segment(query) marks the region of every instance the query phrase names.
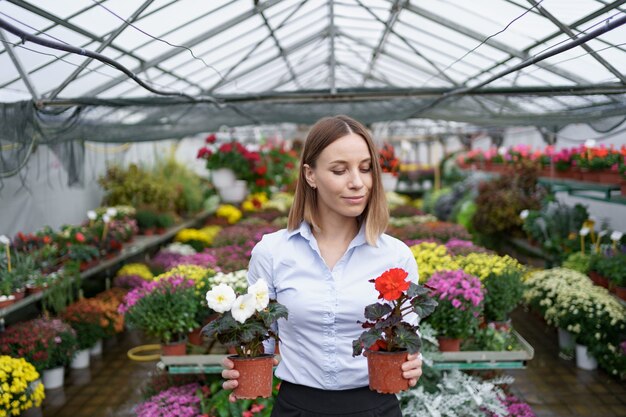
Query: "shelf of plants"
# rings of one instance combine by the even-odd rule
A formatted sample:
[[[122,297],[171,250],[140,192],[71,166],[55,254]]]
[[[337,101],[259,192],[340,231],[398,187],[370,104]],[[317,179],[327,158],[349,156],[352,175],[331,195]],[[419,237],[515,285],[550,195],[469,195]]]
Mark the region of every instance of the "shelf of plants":
[[[179,224],[167,229],[161,234],[146,236],[136,236],[132,243],[125,245],[117,255],[109,259],[104,260],[93,267],[86,270],[80,273],[80,280],[90,278],[104,271],[110,270],[126,260],[151,248],[156,247],[167,241],[172,239],[177,233],[186,228],[195,226],[202,222],[209,216],[208,212],[203,211],[195,215],[191,218]],[[45,296],[46,290],[41,292],[32,294],[4,308],[0,309],[0,320],[12,313],[40,300]]]

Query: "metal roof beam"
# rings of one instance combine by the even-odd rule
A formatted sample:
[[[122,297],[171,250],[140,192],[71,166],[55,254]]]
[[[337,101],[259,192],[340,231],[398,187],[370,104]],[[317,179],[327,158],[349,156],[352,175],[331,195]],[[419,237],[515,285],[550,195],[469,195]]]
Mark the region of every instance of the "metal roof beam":
[[[183,44],[183,48],[174,48],[170,49],[166,52],[140,65],[131,71],[136,74],[156,66],[165,61],[185,51],[185,48],[190,48],[242,22],[255,15],[258,11],[267,9],[281,1],[279,0],[267,0],[259,5],[256,9],[251,9],[217,26],[194,37]],[[123,82],[128,77],[124,76],[120,76],[112,80],[85,93],[85,96],[94,96],[103,92]]]
[[[489,46],[524,60],[529,58],[528,52],[520,51],[494,39],[485,39],[485,36],[466,27],[461,26],[455,22],[409,3],[405,8],[418,15],[426,19],[448,28],[480,42],[483,42]],[[588,81],[584,78],[548,64],[539,62],[535,65],[578,84],[588,84]]]
[[[329,61],[329,85],[331,94],[335,94],[337,90],[336,89],[336,81],[335,77],[336,65],[335,46],[336,28],[335,23],[334,2],[333,0],[329,0],[328,4],[329,10],[329,42],[330,46]]]
[[[8,42],[2,29],[0,29],[0,40],[3,44],[8,54],[20,76],[23,82],[26,86],[33,99],[35,100],[39,99],[38,94],[32,82],[29,77],[28,73],[24,70],[23,66],[18,56],[16,55],[12,44]]]
[[[306,61],[310,60],[314,61],[314,64],[305,68],[305,69],[299,71],[300,75],[304,74],[311,70],[311,69],[319,67],[320,65],[318,61],[312,59],[311,55],[304,55],[296,64],[296,66],[301,64]],[[277,83],[276,83],[264,91],[271,91],[293,80],[289,79],[285,79],[285,76],[288,75],[288,71],[280,77]],[[320,37],[320,43],[324,41],[324,39]],[[316,54],[321,56],[321,53]],[[313,56],[316,58],[318,56]]]
[[[538,11],[572,39],[576,39],[577,35],[567,26],[560,21],[538,3],[534,0],[527,0],[530,4],[536,7]],[[626,77],[622,74],[613,66],[592,49],[590,46],[585,43],[580,46],[586,51],[598,62],[619,79],[624,84],[626,84]]]
[[[301,40],[288,48],[284,49],[284,53],[287,55],[300,49],[312,42],[318,39],[327,37],[328,30],[327,29],[319,33],[316,33],[308,37]],[[254,67],[249,68],[239,73],[233,78],[229,80],[225,80],[224,82],[219,84],[219,86],[223,86],[236,80],[275,60],[280,57],[280,53],[279,53],[259,63]],[[217,86],[208,91],[212,93]]]
[[[626,2],[626,0],[619,0],[611,3],[571,24],[570,28],[574,29],[583,24],[613,9]],[[531,45],[523,49],[523,53],[527,53],[538,46],[547,42],[562,34],[562,31],[557,31],[535,42]],[[514,57],[512,56],[498,62],[474,75],[466,80],[466,83],[479,77],[484,74],[493,70],[511,60]],[[523,7],[522,6],[510,0],[506,0],[506,1],[519,7]]]
[[[97,54],[101,52],[109,46],[130,24],[136,20],[139,16],[154,0],[147,0],[119,27],[96,49]],[[73,71],[71,75],[64,80],[55,91],[54,90],[50,96],[51,99],[56,98],[60,93],[64,89],[89,65],[94,58],[87,58],[80,66]]]
[[[371,58],[365,73],[364,73],[361,85],[364,86],[366,81],[370,76],[373,70],[375,64],[391,31],[393,26],[396,22],[401,11],[409,1],[405,0],[394,0],[390,8],[388,20],[384,24],[385,28],[376,47],[372,53]],[[361,1],[357,2],[362,5]]]

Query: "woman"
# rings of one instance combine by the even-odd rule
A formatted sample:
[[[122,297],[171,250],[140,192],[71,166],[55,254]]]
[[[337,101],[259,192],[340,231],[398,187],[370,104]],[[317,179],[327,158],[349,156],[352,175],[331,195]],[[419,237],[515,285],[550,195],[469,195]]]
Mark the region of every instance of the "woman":
[[[376,302],[378,293],[369,280],[394,267],[402,268],[409,272],[409,278],[418,283],[417,265],[408,247],[400,241],[383,233],[387,225],[388,211],[380,177],[381,172],[376,149],[368,132],[360,123],[346,116],[323,118],[313,126],[304,144],[294,202],[289,215],[288,228],[265,236],[253,249],[247,278],[251,284],[262,278],[268,282],[270,297],[285,305],[289,311],[289,319],[278,321],[278,332],[281,339],[281,360],[275,374],[283,381],[271,415],[276,417],[341,415],[360,416],[401,416],[396,395],[382,394],[369,390],[366,357],[352,357],[352,342],[363,330],[357,321],[364,321],[364,306]],[[402,367],[404,376],[413,387],[421,375],[421,355],[410,355]],[[238,372],[234,370],[232,361],[225,359],[222,375],[226,380],[222,387],[233,390],[237,385]],[[265,353],[274,353],[272,343],[265,344]]]

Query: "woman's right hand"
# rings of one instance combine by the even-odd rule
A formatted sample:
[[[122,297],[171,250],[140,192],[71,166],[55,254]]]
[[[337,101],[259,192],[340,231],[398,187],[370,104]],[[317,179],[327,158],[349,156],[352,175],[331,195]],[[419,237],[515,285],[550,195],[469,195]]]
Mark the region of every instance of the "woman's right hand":
[[[234,369],[234,362],[227,357],[222,360],[222,365],[224,368],[221,375],[225,380],[222,385],[223,389],[228,390],[234,390],[238,385],[237,379],[239,376],[239,372]],[[234,403],[237,399],[233,392],[229,396],[229,401]],[[278,359],[274,356],[273,363],[274,361],[274,366],[278,365]]]

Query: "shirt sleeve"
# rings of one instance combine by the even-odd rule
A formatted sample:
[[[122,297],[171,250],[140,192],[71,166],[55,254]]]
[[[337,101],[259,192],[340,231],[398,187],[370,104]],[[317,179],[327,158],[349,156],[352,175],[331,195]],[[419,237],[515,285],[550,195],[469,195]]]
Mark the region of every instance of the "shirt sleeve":
[[[272,265],[273,263],[272,256],[267,239],[264,236],[261,241],[256,244],[251,253],[251,258],[249,265],[247,278],[249,286],[261,279],[265,279],[267,283],[268,287],[269,298],[275,300],[276,298],[276,293],[273,281]],[[276,342],[273,337],[263,342],[264,349],[264,353],[269,354],[274,354]],[[273,323],[271,327],[273,332],[278,333],[278,327],[276,323]]]

